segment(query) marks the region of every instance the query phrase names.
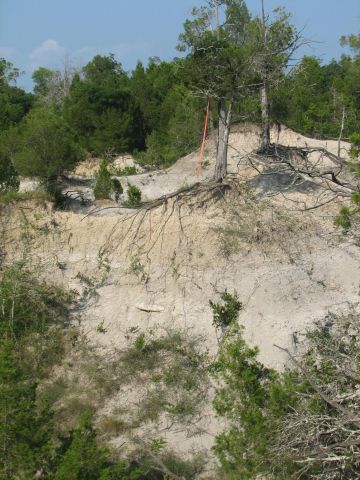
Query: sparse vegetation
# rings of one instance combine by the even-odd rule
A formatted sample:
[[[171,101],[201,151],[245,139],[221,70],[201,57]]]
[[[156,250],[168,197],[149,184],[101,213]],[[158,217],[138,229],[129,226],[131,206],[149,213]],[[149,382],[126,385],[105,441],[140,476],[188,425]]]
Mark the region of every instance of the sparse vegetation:
[[[122,168],[116,168],[118,169],[113,168],[111,169],[111,173],[115,176],[127,176],[136,175],[137,173],[137,169],[135,165],[131,166],[126,166]]]
[[[146,272],[145,267],[141,262],[138,256],[136,255],[132,257],[131,258],[129,272],[133,274],[139,278],[142,281],[146,283],[148,279],[148,276]]]
[[[4,203],[4,204],[12,202],[31,200],[51,201],[51,197],[49,193],[44,191],[40,190],[38,191],[25,192],[9,191],[6,193],[0,195],[0,203]]]

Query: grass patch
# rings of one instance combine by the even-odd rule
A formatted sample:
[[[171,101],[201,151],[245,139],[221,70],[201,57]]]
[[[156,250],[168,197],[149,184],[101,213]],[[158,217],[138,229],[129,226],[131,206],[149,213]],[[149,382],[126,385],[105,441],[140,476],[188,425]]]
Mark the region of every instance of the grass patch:
[[[132,329],[127,334],[127,345],[105,356],[84,339],[79,338],[71,356],[68,357],[58,378],[46,386],[45,396],[54,407],[57,421],[65,431],[75,425],[84,409],[89,408],[98,413],[106,406],[106,415],[102,414],[98,420],[98,428],[105,441],[120,435],[128,435],[131,440],[136,431],[146,425],[164,421],[169,425],[193,426],[200,417],[204,405],[208,400],[209,377],[207,352],[203,348],[203,338],[188,331],[172,329],[165,331]],[[108,405],[114,405],[109,410]]]
[[[109,415],[107,416],[103,416],[100,420],[98,425],[98,429],[105,435],[112,437],[120,435],[127,432],[131,427],[126,421],[119,417],[114,415]]]
[[[123,168],[115,168],[112,166],[110,166],[109,169],[111,174],[115,176],[127,176],[136,175],[138,172],[136,166],[126,166]]]
[[[52,199],[51,195],[44,191],[38,190],[40,191],[22,192],[11,191],[1,194],[0,195],[0,204],[5,204],[13,202],[17,202],[30,200],[51,201]]]
[[[242,194],[243,195],[233,199],[235,205],[228,208],[228,213],[223,224],[211,229],[217,234],[218,251],[219,255],[227,259],[243,251],[248,251],[254,247],[262,251],[265,255],[273,253],[277,250],[290,257],[292,249],[297,248],[299,237],[307,241],[306,231],[310,224],[303,219],[295,216],[291,216],[281,208],[271,205],[268,200],[258,199],[249,191],[245,190]]]

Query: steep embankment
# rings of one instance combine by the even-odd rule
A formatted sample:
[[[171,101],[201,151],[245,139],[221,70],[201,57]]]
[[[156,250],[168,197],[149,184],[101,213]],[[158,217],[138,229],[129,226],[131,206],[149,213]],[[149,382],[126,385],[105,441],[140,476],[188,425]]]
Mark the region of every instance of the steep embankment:
[[[208,348],[212,357],[217,351],[217,338],[209,305],[223,291],[237,292],[243,305],[239,321],[244,325],[246,341],[261,348],[259,357],[266,365],[282,368],[287,358],[274,347],[274,343],[296,352],[301,346],[302,335],[308,326],[330,314],[340,314],[359,310],[360,251],[334,227],[334,217],[340,207],[337,201],[309,211],[302,211],[300,204],[315,204],[318,197],[316,188],[296,185],[284,195],[274,176],[270,182],[268,177],[257,178],[257,172],[240,162],[241,157],[256,147],[257,138],[253,128],[243,128],[231,134],[230,171],[235,174],[229,184],[210,192],[193,192],[187,196],[172,199],[157,208],[134,211],[108,209],[89,215],[71,212],[56,212],[46,205],[21,204],[4,207],[2,212],[3,236],[7,260],[30,255],[41,276],[78,290],[82,296],[82,307],[76,314],[80,319],[82,329],[104,358],[126,347],[134,334],[164,331],[182,331],[191,337],[202,336],[197,349]],[[141,436],[142,440],[163,437],[179,452],[208,451],[218,427],[210,408],[211,391],[197,402],[196,421],[190,421],[188,416],[177,423],[172,422],[166,414],[146,418],[109,435],[114,445],[121,445],[127,437]],[[198,155],[194,154],[181,159],[167,171],[142,174],[130,179],[131,183],[139,185],[146,199],[153,199],[196,181],[195,167]],[[100,419],[105,415],[130,421],[129,415],[150,392],[156,392],[158,387],[144,387],[151,377],[144,374],[140,383],[129,383],[108,394],[106,401],[97,404]],[[281,129],[279,143],[314,146],[322,142],[304,138],[286,129]],[[206,151],[204,178],[211,177],[214,147],[210,140]],[[330,142],[326,149],[336,152],[337,142]],[[81,388],[89,388],[88,397],[92,396],[91,383]]]

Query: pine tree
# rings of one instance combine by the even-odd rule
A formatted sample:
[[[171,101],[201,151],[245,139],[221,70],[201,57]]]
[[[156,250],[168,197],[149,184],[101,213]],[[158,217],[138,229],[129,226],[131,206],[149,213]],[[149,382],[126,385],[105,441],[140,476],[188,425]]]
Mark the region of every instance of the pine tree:
[[[100,166],[95,185],[94,189],[94,193],[95,199],[106,199],[110,198],[111,191],[112,189],[112,185],[111,176],[107,168],[107,164],[104,159],[100,164]]]

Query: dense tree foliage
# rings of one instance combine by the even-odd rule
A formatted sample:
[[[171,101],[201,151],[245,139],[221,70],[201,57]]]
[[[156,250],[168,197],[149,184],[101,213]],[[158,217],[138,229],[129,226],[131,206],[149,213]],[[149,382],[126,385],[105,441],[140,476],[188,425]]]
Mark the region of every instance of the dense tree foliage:
[[[273,94],[273,109],[272,113],[273,119],[286,124],[295,130],[318,137],[338,137],[341,127],[343,112],[345,117],[344,128],[344,135],[348,137],[352,133],[357,131],[359,122],[360,102],[359,90],[360,80],[360,58],[356,57],[342,56],[339,61],[332,60],[328,65],[322,65],[319,59],[312,57],[305,57],[291,75]]]
[[[167,166],[179,157],[192,151],[199,143],[201,138],[204,110],[206,103],[200,98],[193,96],[187,84],[184,61],[176,60],[172,62],[163,62],[156,58],[152,58],[146,70],[140,62],[130,77],[130,88],[143,114],[143,130],[145,134],[146,150],[138,154],[137,158],[140,163],[158,166]]]
[[[19,182],[18,175],[8,155],[4,151],[0,151],[0,194],[10,191],[16,191],[19,186]]]
[[[65,99],[64,114],[66,119],[78,134],[81,145],[92,153],[101,154],[107,151],[113,151],[120,153],[144,147],[144,136],[142,128],[141,112],[130,92],[128,77],[122,69],[121,64],[116,61],[113,56],[105,57],[98,55],[84,67],[82,76],[76,74],[72,83],[69,96]]]
[[[59,289],[49,287],[35,281],[30,273],[14,265],[4,271],[0,283],[0,302],[1,306],[0,317],[0,403],[0,439],[2,447],[0,458],[0,478],[13,478],[26,479],[33,478],[37,471],[47,471],[52,458],[54,437],[52,418],[46,404],[37,401],[37,381],[46,374],[57,359],[61,345],[55,346],[50,338],[56,338],[56,331],[63,326],[66,319],[66,310],[72,298]],[[50,331],[53,324],[54,330]]]
[[[21,175],[28,176],[37,176],[45,178],[60,174],[65,170],[71,169],[77,162],[83,158],[83,154],[81,149],[77,143],[74,133],[61,115],[50,109],[40,108],[32,110],[19,124],[8,132],[6,144],[7,144],[7,151],[16,169]]]
[[[0,131],[4,131],[11,126],[17,123],[28,113],[32,106],[33,102],[33,95],[24,91],[23,89],[16,87],[16,81],[20,74],[19,70],[16,68],[9,62],[2,58],[0,58]]]

